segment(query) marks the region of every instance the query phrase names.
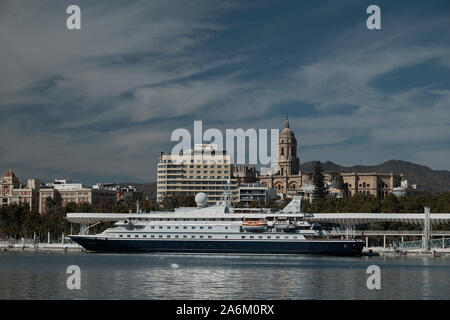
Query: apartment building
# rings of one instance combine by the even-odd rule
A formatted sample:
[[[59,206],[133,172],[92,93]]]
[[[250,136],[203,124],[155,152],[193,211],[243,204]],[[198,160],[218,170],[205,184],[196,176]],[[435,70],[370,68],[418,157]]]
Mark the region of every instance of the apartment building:
[[[161,203],[166,195],[171,194],[177,194],[194,195],[200,192],[204,192],[208,197],[208,204],[213,204],[220,201],[224,190],[226,190],[229,180],[231,189],[235,198],[237,198],[236,180],[232,174],[233,168],[230,155],[226,154],[226,150],[219,150],[217,145],[207,144],[196,144],[193,150],[189,150],[186,154],[174,157],[170,154],[164,153],[160,153],[157,169],[157,201]]]

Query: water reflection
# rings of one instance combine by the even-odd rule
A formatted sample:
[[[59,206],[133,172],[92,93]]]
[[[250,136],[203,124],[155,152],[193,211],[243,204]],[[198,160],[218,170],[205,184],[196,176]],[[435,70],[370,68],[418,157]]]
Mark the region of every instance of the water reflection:
[[[0,299],[7,299],[427,299],[450,299],[448,291],[450,280],[447,274],[450,266],[450,259],[418,258],[386,258],[374,257],[352,258],[297,256],[206,255],[118,254],[24,254],[9,253],[0,255]],[[66,267],[73,264],[79,265],[82,273],[81,290],[68,290],[66,286]],[[366,268],[372,264],[380,265],[382,290],[368,290],[366,286],[367,277]]]

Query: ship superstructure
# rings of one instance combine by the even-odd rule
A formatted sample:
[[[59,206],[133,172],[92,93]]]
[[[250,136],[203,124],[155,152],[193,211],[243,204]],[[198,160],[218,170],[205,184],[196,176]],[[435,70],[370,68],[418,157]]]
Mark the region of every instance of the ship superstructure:
[[[70,237],[89,251],[112,252],[186,252],[209,253],[254,253],[277,254],[298,254],[302,253],[344,255],[360,255],[363,247],[363,241],[352,239],[333,239],[322,229],[316,224],[312,224],[305,220],[306,214],[301,211],[302,196],[296,196],[282,211],[274,212],[269,209],[243,209],[231,207],[225,191],[223,200],[214,206],[206,207],[205,195],[200,194],[196,195],[197,207],[178,208],[170,212],[134,213],[115,223],[114,227],[107,229],[100,234],[92,235],[71,235]]]

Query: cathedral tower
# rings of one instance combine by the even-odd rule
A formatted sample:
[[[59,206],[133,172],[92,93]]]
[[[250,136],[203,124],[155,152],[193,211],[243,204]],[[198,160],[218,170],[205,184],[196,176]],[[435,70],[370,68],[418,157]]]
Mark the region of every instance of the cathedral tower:
[[[289,127],[289,121],[287,118],[285,122],[284,128],[280,134],[279,138],[278,151],[278,158],[279,174],[283,176],[294,175],[299,175],[299,159],[297,156],[297,142],[295,136],[293,132]]]

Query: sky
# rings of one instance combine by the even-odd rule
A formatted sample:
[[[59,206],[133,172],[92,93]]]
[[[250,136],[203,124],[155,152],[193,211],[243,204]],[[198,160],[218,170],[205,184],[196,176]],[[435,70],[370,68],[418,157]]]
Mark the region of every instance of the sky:
[[[10,168],[22,179],[32,177],[47,181],[57,178],[67,178],[87,184],[99,182],[147,182],[156,180],[156,166],[159,151],[170,152],[175,143],[170,140],[172,131],[180,127],[193,131],[193,120],[203,120],[203,129],[252,128],[282,128],[286,114],[297,138],[300,161],[329,160],[342,165],[373,165],[392,159],[410,161],[428,166],[433,169],[450,170],[450,16],[450,1],[307,1],[125,0],[70,0],[0,0],[0,171]],[[66,8],[75,3],[81,8],[81,30],[68,30]],[[374,3],[381,8],[381,30],[368,30],[366,8]]]

